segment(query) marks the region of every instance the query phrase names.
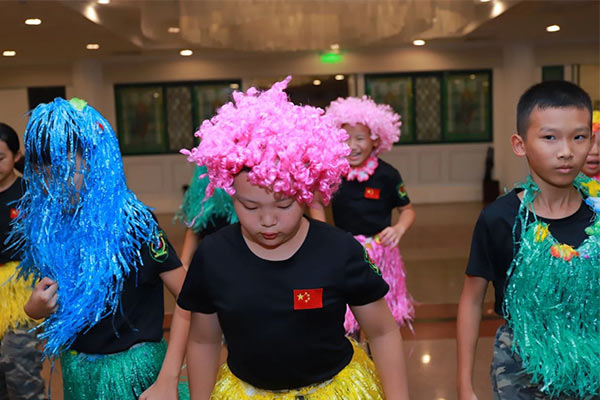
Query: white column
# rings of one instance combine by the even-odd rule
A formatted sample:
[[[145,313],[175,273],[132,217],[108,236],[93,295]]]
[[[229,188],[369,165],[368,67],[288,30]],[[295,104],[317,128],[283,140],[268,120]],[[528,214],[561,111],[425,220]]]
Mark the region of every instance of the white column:
[[[92,106],[100,111],[104,108],[104,82],[102,65],[100,61],[89,59],[84,59],[74,63],[72,70],[72,86],[68,88],[67,98],[77,97],[86,101]]]
[[[506,188],[510,189],[517,182],[521,181],[528,173],[527,160],[514,156],[510,142],[510,136],[516,132],[516,109],[519,98],[529,87],[541,80],[540,70],[535,64],[533,46],[526,44],[516,44],[503,47],[503,66],[494,70],[493,96],[494,106],[494,137],[495,159],[495,175],[500,181],[501,189]]]

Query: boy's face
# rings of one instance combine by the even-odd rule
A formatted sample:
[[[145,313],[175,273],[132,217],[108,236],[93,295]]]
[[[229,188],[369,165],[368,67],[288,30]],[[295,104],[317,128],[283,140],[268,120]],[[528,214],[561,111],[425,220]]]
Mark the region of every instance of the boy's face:
[[[590,177],[593,177],[600,173],[600,155],[599,151],[600,143],[600,132],[595,132],[592,139],[592,146],[589,152],[582,170],[583,173]]]
[[[378,144],[376,140],[372,140],[370,136],[370,132],[369,128],[362,124],[351,125],[347,124],[343,124],[342,127],[348,133],[349,137],[345,142],[351,147],[351,153],[347,158],[350,166],[354,168],[362,166],[369,157]]]
[[[299,230],[303,214],[303,207],[293,198],[281,196],[254,185],[247,180],[247,172],[242,172],[235,177],[233,186],[236,192],[233,198],[233,203],[242,228],[242,232],[245,238],[267,249],[274,249],[291,239]]]
[[[558,108],[534,109],[529,116],[529,125],[524,139],[517,135],[513,135],[513,149],[518,156],[526,156],[533,176],[557,187],[563,187],[570,186],[584,164],[592,143],[589,123],[590,115],[588,110],[573,107]]]

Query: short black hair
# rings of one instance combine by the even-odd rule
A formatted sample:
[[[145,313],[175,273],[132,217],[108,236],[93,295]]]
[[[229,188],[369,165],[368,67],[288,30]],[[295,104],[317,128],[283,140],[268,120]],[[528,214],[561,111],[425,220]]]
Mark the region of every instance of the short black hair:
[[[16,156],[19,152],[20,143],[19,138],[16,132],[12,127],[7,124],[0,122],[0,141],[4,141],[11,152]],[[22,173],[24,168],[24,159],[20,158],[19,160],[15,162],[14,168]]]
[[[13,154],[17,154],[19,151],[20,143],[19,138],[17,134],[14,129],[7,124],[0,122],[0,141],[4,141],[7,145],[7,146]]]
[[[590,116],[590,128],[592,121],[592,104],[590,96],[580,87],[568,81],[546,81],[532,86],[520,97],[517,107],[517,133],[524,138],[528,128],[530,115],[535,108],[543,109],[552,108],[562,108],[573,107],[581,109],[588,109]]]

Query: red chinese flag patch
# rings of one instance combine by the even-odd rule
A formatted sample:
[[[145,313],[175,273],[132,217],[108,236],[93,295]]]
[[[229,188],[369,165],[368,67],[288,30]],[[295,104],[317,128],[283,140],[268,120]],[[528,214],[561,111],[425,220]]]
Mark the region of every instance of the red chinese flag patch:
[[[366,187],[364,195],[365,198],[369,199],[373,199],[378,200],[380,197],[380,189],[378,189]]]
[[[10,218],[11,220],[17,218],[19,214],[19,211],[15,208],[11,208],[10,211]]]
[[[313,309],[323,308],[322,300],[323,288],[318,288],[316,289],[297,289],[293,290],[294,298],[294,310]]]

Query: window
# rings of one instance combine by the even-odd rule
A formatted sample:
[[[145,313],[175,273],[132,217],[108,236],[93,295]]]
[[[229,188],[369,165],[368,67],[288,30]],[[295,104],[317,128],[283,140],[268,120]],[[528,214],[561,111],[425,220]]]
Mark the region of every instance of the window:
[[[212,117],[220,106],[231,100],[231,96],[234,90],[240,86],[240,81],[216,81],[115,85],[118,137],[123,155],[144,154],[176,153],[183,148],[191,148],[197,143],[194,133],[202,121]]]
[[[492,74],[491,70],[476,71],[450,71],[401,74],[369,75],[365,76],[365,91],[375,102],[389,104],[402,118],[402,135],[398,144],[452,143],[461,142],[492,142],[492,103],[491,84]]]

